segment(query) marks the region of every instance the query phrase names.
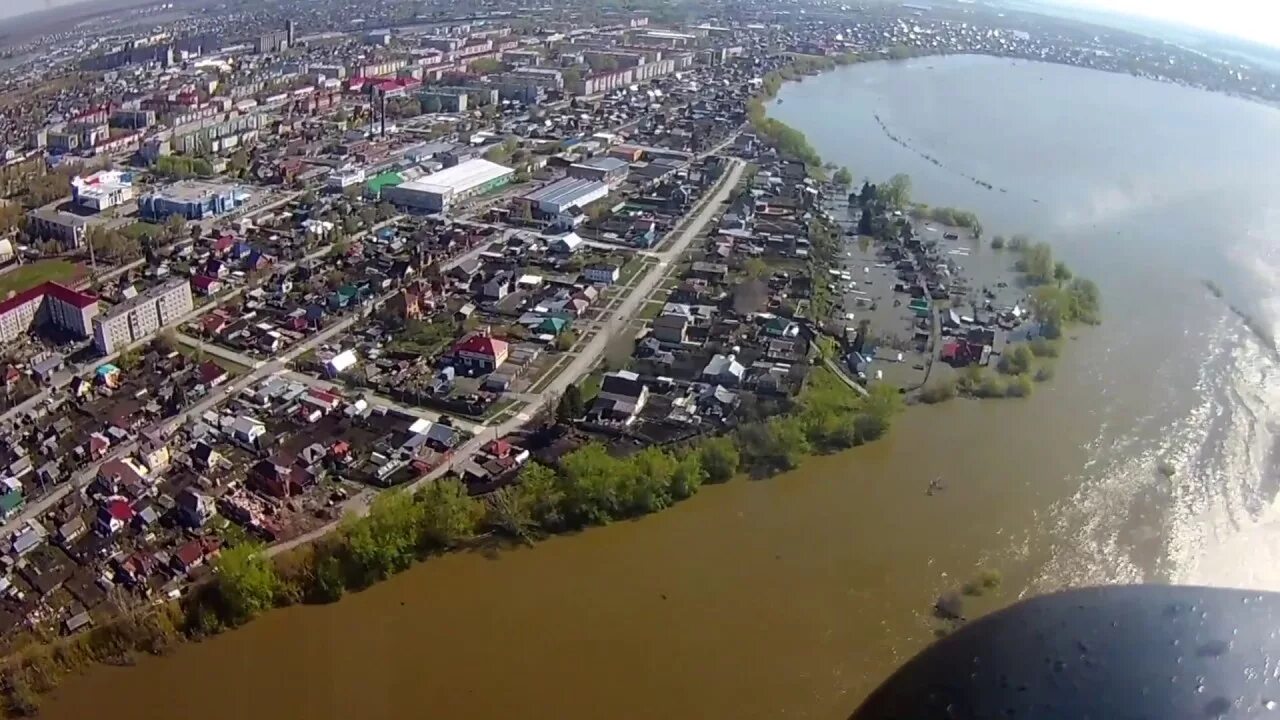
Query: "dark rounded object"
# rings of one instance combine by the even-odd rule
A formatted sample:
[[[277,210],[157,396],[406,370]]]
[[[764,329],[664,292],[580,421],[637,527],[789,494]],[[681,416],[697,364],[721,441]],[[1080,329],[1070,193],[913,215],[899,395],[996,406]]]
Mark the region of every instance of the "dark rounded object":
[[[1027,600],[972,622],[922,651],[873,692],[853,715],[853,720],[1007,718],[1038,720],[1213,718],[1220,717],[1280,717],[1280,682],[1271,674],[1280,659],[1280,595],[1224,589],[1168,586],[1120,586],[1074,590]]]

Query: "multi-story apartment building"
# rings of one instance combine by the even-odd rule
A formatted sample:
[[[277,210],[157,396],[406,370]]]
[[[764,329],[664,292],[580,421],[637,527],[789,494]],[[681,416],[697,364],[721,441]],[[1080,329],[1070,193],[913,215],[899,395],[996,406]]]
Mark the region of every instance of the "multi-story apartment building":
[[[94,342],[97,348],[103,355],[110,355],[164,327],[175,323],[195,307],[190,284],[185,278],[176,278],[150,289],[127,301],[111,308],[92,320]]]
[[[80,337],[88,337],[91,323],[98,312],[98,300],[92,296],[71,289],[53,282],[47,282],[17,294],[0,303],[0,341],[11,342],[30,330],[33,325],[50,324]]]

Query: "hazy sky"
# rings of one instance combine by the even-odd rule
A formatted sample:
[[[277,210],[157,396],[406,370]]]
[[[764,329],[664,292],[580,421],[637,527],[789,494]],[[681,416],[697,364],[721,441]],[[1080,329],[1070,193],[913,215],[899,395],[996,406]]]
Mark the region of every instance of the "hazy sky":
[[[1235,36],[1274,46],[1280,46],[1280,0],[1050,0],[1058,4],[1084,7],[1160,19]]]
[[[94,0],[0,0],[0,18],[14,16],[48,8],[76,4],[86,1],[90,2]]]
[[[1280,47],[1280,0],[1043,0],[1060,5],[1072,5],[1161,19],[1214,31]],[[0,0],[0,17],[7,17],[48,7],[91,2],[96,0]]]

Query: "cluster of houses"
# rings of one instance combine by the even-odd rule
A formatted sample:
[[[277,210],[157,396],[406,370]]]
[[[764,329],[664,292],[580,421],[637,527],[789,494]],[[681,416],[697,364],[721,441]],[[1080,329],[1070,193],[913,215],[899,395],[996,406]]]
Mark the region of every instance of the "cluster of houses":
[[[0,541],[0,633],[29,623],[56,621],[72,632],[94,621],[110,590],[117,585],[149,597],[169,597],[202,574],[221,548],[220,528],[232,523],[267,541],[290,537],[326,521],[333,506],[361,486],[386,487],[413,478],[445,463],[467,434],[447,424],[402,414],[274,375],[215,410],[206,411],[174,429],[159,427],[136,433],[111,425],[65,453],[76,461],[61,462],[45,447],[60,448],[57,422],[48,430],[27,427],[13,428],[4,440],[7,455],[43,437],[36,455],[24,454],[10,462],[0,483],[0,510],[10,519],[23,508],[24,490],[32,483],[56,484],[67,482],[76,465],[92,466],[93,475],[83,492],[69,493],[38,519],[27,519]]]
[[[337,256],[307,258],[271,274],[261,284],[243,293],[239,304],[225,304],[191,322],[191,332],[227,348],[256,355],[272,356],[299,342],[326,325],[334,317],[343,316],[374,301],[415,278],[431,266],[485,241],[490,231],[455,227],[426,229],[425,224],[413,230],[389,226],[343,247]]]

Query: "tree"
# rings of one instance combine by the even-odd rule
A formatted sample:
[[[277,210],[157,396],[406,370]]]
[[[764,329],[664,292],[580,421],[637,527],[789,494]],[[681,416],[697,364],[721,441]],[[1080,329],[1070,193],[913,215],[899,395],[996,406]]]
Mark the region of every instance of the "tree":
[[[579,386],[575,384],[569,386],[561,396],[556,409],[556,419],[559,424],[568,425],[585,414],[585,403]]]
[[[563,80],[564,86],[569,89],[573,84],[581,82],[582,77],[581,70],[577,68],[568,68],[560,72]]]
[[[594,72],[610,72],[618,69],[618,63],[617,59],[610,55],[594,54],[588,59],[588,64]]]
[[[678,460],[670,478],[669,488],[670,496],[676,500],[688,498],[695,494],[707,478],[707,474],[702,465],[702,455],[698,452],[687,452]]]
[[[176,240],[181,238],[187,233],[187,218],[179,214],[172,214],[167,218],[165,227],[167,235],[171,240]]]
[[[1006,242],[1005,238],[1001,235],[997,235],[992,238],[991,243],[991,248],[995,250],[1001,250],[1006,246]]]
[[[1066,288],[1070,301],[1071,315],[1070,319],[1091,324],[1096,324],[1100,322],[1101,302],[1100,292],[1095,283],[1089,279],[1076,277],[1072,280]]]
[[[620,487],[626,480],[621,464],[609,455],[603,444],[592,442],[563,457],[561,464],[563,473],[561,481],[566,519],[579,524],[599,524],[607,522],[618,515],[621,508]]]
[[[1047,243],[1041,242],[1033,245],[1026,249],[1022,258],[1018,264],[1019,269],[1026,274],[1028,281],[1034,284],[1043,284],[1051,282],[1054,278],[1055,266],[1052,255],[1052,249]]]
[[[845,187],[849,186],[853,181],[852,174],[847,167],[842,167],[834,172],[832,179],[839,186]]]
[[[483,75],[501,72],[505,67],[503,63],[495,58],[482,58],[471,63],[470,68],[472,72]]]
[[[744,264],[744,270],[749,278],[756,279],[763,277],[768,271],[768,264],[760,258],[754,257],[749,257]]]
[[[876,383],[871,386],[866,397],[861,404],[863,412],[872,416],[884,423],[887,427],[892,418],[901,412],[905,404],[902,395],[896,387],[885,383]]]
[[[459,480],[452,478],[443,478],[430,483],[419,494],[417,500],[423,507],[421,513],[423,546],[449,547],[474,535],[483,513],[483,507],[469,496],[466,488]]]
[[[374,582],[406,568],[416,556],[420,541],[420,523],[424,505],[417,503],[405,492],[393,491],[380,494],[374,500],[366,517],[348,522],[345,532],[349,557],[362,583]]]
[[[1025,373],[1011,378],[1005,388],[1006,397],[1028,397],[1032,394],[1033,388],[1031,377]]]
[[[912,185],[909,175],[899,173],[891,177],[880,190],[884,200],[891,208],[900,209],[907,206],[910,202]]]
[[[738,472],[740,464],[740,454],[737,447],[731,438],[722,436],[708,438],[701,443],[698,449],[698,455],[701,466],[709,482],[717,483],[724,482],[732,478]]]
[[[552,469],[537,462],[531,462],[520,470],[518,485],[521,494],[529,505],[532,520],[545,530],[553,530],[559,528],[564,522],[563,508],[564,496],[558,476]]]
[[[1033,316],[1039,323],[1060,329],[1067,319],[1069,302],[1068,296],[1062,289],[1054,286],[1042,286],[1035,289],[1031,294],[1031,308]]]
[[[228,161],[228,168],[233,174],[241,175],[249,169],[250,161],[249,153],[243,147],[234,152]]]
[[[857,231],[859,235],[870,237],[874,235],[873,216],[873,211],[868,208],[862,210],[858,222]]]
[[[865,180],[858,196],[858,204],[863,208],[867,208],[876,203],[879,196],[879,190],[877,186]]]
[[[214,565],[217,578],[217,588],[227,614],[226,620],[234,624],[245,622],[273,605],[282,585],[274,566],[262,552],[261,546],[255,543],[244,543],[222,551]]]
[[[671,500],[670,484],[678,463],[668,454],[659,448],[650,446],[630,458],[627,462],[629,472],[625,475],[627,481],[623,488],[626,508],[632,513],[642,514],[654,512],[668,506]]]
[[[1070,280],[1074,275],[1064,261],[1059,261],[1055,263],[1053,276],[1060,288],[1063,283]]]
[[[998,364],[998,369],[1003,373],[1013,375],[1020,375],[1029,372],[1034,361],[1034,355],[1030,347],[1023,342],[1005,350]]]
[[[749,466],[757,473],[766,474],[794,469],[799,463],[801,458],[810,452],[811,448],[805,427],[797,417],[775,417],[766,422],[743,426],[739,432],[739,448]]]
[[[555,344],[557,350],[562,351],[567,351],[572,349],[577,340],[577,334],[572,330],[565,330],[556,337]]]
[[[537,524],[534,519],[530,499],[518,483],[501,488],[485,497],[486,522],[506,533],[527,543],[531,543]]]
[[[345,577],[342,559],[330,548],[317,549],[310,570],[309,587],[307,593],[312,600],[320,602],[334,602],[341,598],[345,591]]]

